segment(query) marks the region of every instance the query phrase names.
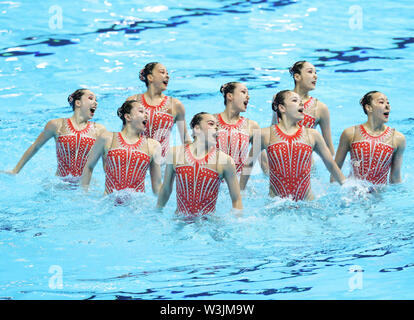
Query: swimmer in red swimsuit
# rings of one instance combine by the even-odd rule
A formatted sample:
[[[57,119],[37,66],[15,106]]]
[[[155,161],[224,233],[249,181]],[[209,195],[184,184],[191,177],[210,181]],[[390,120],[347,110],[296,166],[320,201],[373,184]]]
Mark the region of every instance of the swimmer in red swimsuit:
[[[335,150],[333,146],[330,123],[330,115],[328,107],[319,100],[309,95],[309,92],[315,89],[317,80],[317,75],[315,66],[307,61],[297,61],[289,70],[294,80],[295,86],[293,90],[295,92],[299,95],[303,103],[304,109],[304,119],[298,123],[309,128],[316,128],[319,124],[322,135],[332,155],[334,155]],[[273,124],[277,123],[277,116],[274,112],[272,123]]]
[[[86,191],[88,188],[93,170],[100,157],[103,159],[104,169],[106,177],[105,182],[105,195],[120,190],[128,189],[140,192],[145,192],[145,178],[148,168],[150,172],[152,187],[154,194],[158,193],[161,183],[161,171],[160,167],[161,155],[161,146],[159,142],[147,137],[143,134],[146,128],[147,116],[145,109],[138,101],[130,100],[124,103],[118,110],[118,115],[124,123],[121,132],[104,132],[97,140],[86,165],[82,176],[81,183]]]
[[[315,89],[317,78],[316,70],[312,63],[305,61],[297,61],[289,70],[294,80],[295,86],[293,90],[295,92],[299,95],[302,100],[304,107],[304,119],[298,123],[309,128],[316,128],[319,124],[322,135],[333,157],[335,151],[333,146],[330,123],[330,114],[327,106],[319,100],[309,95],[310,91]],[[265,152],[262,152],[262,156],[261,165],[265,172],[268,166]],[[278,119],[277,115],[274,111],[272,119],[272,125],[277,123]]]
[[[298,123],[304,119],[304,107],[298,94],[289,90],[285,90],[278,93],[275,97],[272,104],[272,109],[277,113],[278,119],[278,124],[261,129],[261,148],[253,148],[250,155],[253,160],[246,164],[240,180],[240,186],[243,191],[250,176],[247,169],[252,169],[255,160],[262,150],[266,150],[269,161],[270,195],[285,198],[289,198],[295,201],[304,200],[312,200],[314,197],[311,190],[310,177],[312,160],[311,156],[313,151],[316,151],[323,161],[326,167],[341,185],[346,179],[334,161],[330,152],[322,136],[314,129],[303,126]]]
[[[216,148],[217,128],[217,122],[215,116],[202,112],[195,115],[192,120],[190,126],[193,130],[194,142],[172,148],[167,159],[166,172],[165,170],[164,181],[159,194],[157,207],[163,208],[171,195],[174,179],[176,181],[177,213],[190,217],[211,214],[214,212],[222,179],[226,180],[232,202],[233,209],[242,209],[242,204],[239,186],[234,161],[231,157],[220,150]]]
[[[379,185],[386,184],[389,179],[390,183],[401,183],[401,168],[404,150],[406,145],[406,141],[404,135],[397,131],[385,125],[388,121],[391,108],[388,99],[383,93],[376,91],[370,91],[361,99],[360,103],[364,112],[368,117],[367,121],[363,124],[350,127],[344,130],[341,136],[335,159],[337,164],[341,168],[345,160],[347,153],[350,152],[351,158],[352,174],[355,178],[367,181],[375,185]],[[390,175],[388,179],[389,171]]]
[[[54,137],[56,144],[57,161],[58,167],[55,175],[66,178],[64,180],[75,181],[79,180],[91,149],[94,144],[96,139],[106,128],[102,125],[90,121],[93,117],[97,108],[97,102],[95,94],[91,91],[87,89],[78,89],[68,97],[68,101],[73,110],[73,115],[69,118],[61,118],[50,120],[47,124],[42,132],[31,146],[25,152],[13,170],[7,173],[18,174],[23,167],[38,151],[50,138]]]
[[[136,100],[145,108],[149,115],[145,132],[147,137],[157,140],[162,145],[162,157],[165,158],[170,144],[169,140],[173,125],[176,123],[182,142],[191,141],[191,139],[188,135],[185,119],[185,109],[182,103],[178,99],[162,94],[167,88],[169,81],[169,76],[166,67],[160,63],[156,62],[150,62],[140,72],[139,79],[144,82],[147,88],[146,92],[142,94],[136,94],[126,99],[129,100]]]
[[[249,150],[249,146],[252,142],[253,134],[254,130],[260,130],[258,123],[240,115],[241,112],[246,112],[249,99],[248,89],[244,84],[237,82],[230,82],[223,85],[220,90],[224,97],[225,110],[219,114],[215,114],[218,126],[217,139],[217,148],[231,156],[235,162],[236,168],[236,172],[240,174],[245,163],[246,163]]]

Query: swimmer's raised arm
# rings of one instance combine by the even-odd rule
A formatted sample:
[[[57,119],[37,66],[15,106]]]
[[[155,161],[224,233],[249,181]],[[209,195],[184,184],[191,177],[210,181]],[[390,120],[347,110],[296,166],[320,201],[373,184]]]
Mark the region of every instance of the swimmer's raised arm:
[[[158,194],[157,208],[162,208],[165,206],[169,199],[172,192],[172,190],[175,178],[175,171],[174,156],[176,153],[176,147],[174,147],[168,152],[166,160],[167,162],[165,170],[163,184],[162,184]]]
[[[404,135],[399,132],[396,131],[395,134],[394,138],[394,142],[396,147],[396,149],[392,158],[391,168],[390,175],[390,183],[401,183],[401,169],[403,157],[403,155],[406,145],[406,140],[404,136]]]
[[[53,119],[48,122],[44,129],[40,134],[33,144],[27,149],[17,164],[14,169],[6,173],[18,174],[24,166],[40,149],[49,139],[56,136],[57,132],[61,125],[61,119]]]
[[[314,150],[322,159],[326,167],[336,181],[338,181],[341,185],[345,182],[346,178],[345,177],[334,160],[330,151],[323,138],[321,134],[314,129],[307,128],[306,130],[308,130],[310,135],[314,141]]]
[[[162,149],[160,143],[157,141],[149,138],[148,140],[149,144],[149,150],[151,157],[149,168],[150,172],[151,181],[152,189],[153,193],[157,195],[160,189],[161,185],[161,167],[160,167],[162,159],[161,152]]]
[[[81,185],[86,192],[88,190],[92,174],[93,171],[99,159],[100,158],[104,159],[104,154],[109,148],[112,142],[113,134],[112,132],[105,131],[98,137],[91,151],[81,177]]]

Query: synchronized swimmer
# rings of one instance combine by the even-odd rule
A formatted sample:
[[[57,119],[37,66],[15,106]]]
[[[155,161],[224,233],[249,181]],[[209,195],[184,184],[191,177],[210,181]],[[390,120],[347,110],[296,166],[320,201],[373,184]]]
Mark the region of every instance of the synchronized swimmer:
[[[341,186],[346,179],[341,170],[348,151],[351,156],[351,176],[375,185],[401,182],[401,167],[406,142],[403,134],[385,125],[388,121],[391,107],[386,96],[378,91],[369,91],[360,101],[368,122],[345,129],[341,136],[336,154],[332,142],[329,111],[326,105],[308,93],[315,88],[317,78],[315,66],[306,61],[298,61],[289,69],[295,84],[294,90],[283,90],[274,95],[272,103],[273,118],[271,127],[260,128],[258,123],[240,115],[248,110],[249,93],[245,84],[238,82],[229,82],[221,86],[220,91],[223,95],[225,108],[222,112],[215,114],[200,112],[193,117],[190,124],[193,140],[190,136],[185,121],[185,108],[178,99],[164,95],[170,79],[166,67],[158,62],[150,62],[140,71],[139,78],[147,87],[146,92],[128,97],[118,110],[118,115],[123,124],[121,132],[110,132],[102,125],[90,121],[94,115],[98,104],[94,93],[87,89],[78,89],[67,98],[74,114],[68,119],[59,118],[49,121],[34,143],[27,149],[13,170],[5,173],[18,174],[24,166],[51,137],[55,137],[58,166],[56,175],[68,181],[81,184],[84,189],[88,190],[93,170],[101,157],[105,174],[105,195],[122,189],[145,193],[145,178],[148,170],[150,174],[153,193],[158,196],[157,207],[163,208],[169,199],[175,180],[176,190],[177,213],[188,217],[214,213],[221,183],[226,181],[233,209],[237,211],[243,209],[241,191],[245,189],[255,162],[261,154],[260,163],[264,172],[269,174],[269,195],[298,201],[314,199],[310,182],[313,150],[320,156],[331,175],[331,182],[337,181]],[[175,122],[183,145],[170,148],[170,134]],[[162,166],[166,169],[162,180],[161,172]],[[319,125],[322,135],[314,129]]]
[[[103,125],[90,121],[93,117],[97,108],[98,103],[96,99],[96,95],[91,91],[87,89],[79,89],[68,96],[68,102],[74,111],[70,118],[61,118],[50,120],[33,144],[27,149],[13,170],[7,172],[13,174],[18,174],[24,166],[40,149],[50,138],[55,137],[57,159],[58,169],[57,167],[56,175],[70,181],[78,181],[82,174],[90,152],[96,140],[106,129]]]

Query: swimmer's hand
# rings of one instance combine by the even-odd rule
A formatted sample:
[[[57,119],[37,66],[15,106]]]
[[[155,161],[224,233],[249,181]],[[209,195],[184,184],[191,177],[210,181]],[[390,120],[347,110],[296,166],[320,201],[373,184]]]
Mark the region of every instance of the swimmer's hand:
[[[1,175],[2,174],[15,175],[18,173],[13,170],[9,171],[8,169],[8,171],[0,170]]]

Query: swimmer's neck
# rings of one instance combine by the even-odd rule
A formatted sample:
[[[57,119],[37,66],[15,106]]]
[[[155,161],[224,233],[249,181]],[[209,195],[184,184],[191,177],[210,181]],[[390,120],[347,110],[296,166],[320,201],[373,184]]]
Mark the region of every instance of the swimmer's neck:
[[[228,104],[223,112],[221,112],[222,119],[227,123],[233,124],[238,122],[240,119],[240,112],[232,109],[234,108],[229,104]]]
[[[125,141],[132,144],[139,140],[143,132],[143,131],[137,129],[132,127],[128,124],[127,124],[122,128],[121,133]]]
[[[369,116],[367,122],[363,124],[365,128],[366,128],[373,133],[380,133],[384,131],[386,129],[385,122],[381,120],[377,120]]]
[[[208,143],[208,141],[198,141],[197,138],[196,138],[193,143],[190,144],[190,149],[192,154],[197,158],[201,158],[203,157],[210,152],[212,148],[217,147],[215,146],[217,145]]]
[[[153,102],[164,98],[163,90],[155,87],[151,85],[147,88],[147,90],[144,94],[144,96],[147,102],[148,102],[151,104]]]
[[[289,119],[286,117],[282,117],[277,125],[283,132],[289,135],[295,133],[299,128],[298,122],[297,120]]]
[[[297,84],[293,90],[294,92],[298,94],[304,104],[310,97],[309,92],[310,90],[306,88],[302,87],[301,86]]]
[[[78,110],[79,109],[76,109],[70,119],[73,124],[78,127],[87,123],[90,120],[87,118],[82,116]]]

